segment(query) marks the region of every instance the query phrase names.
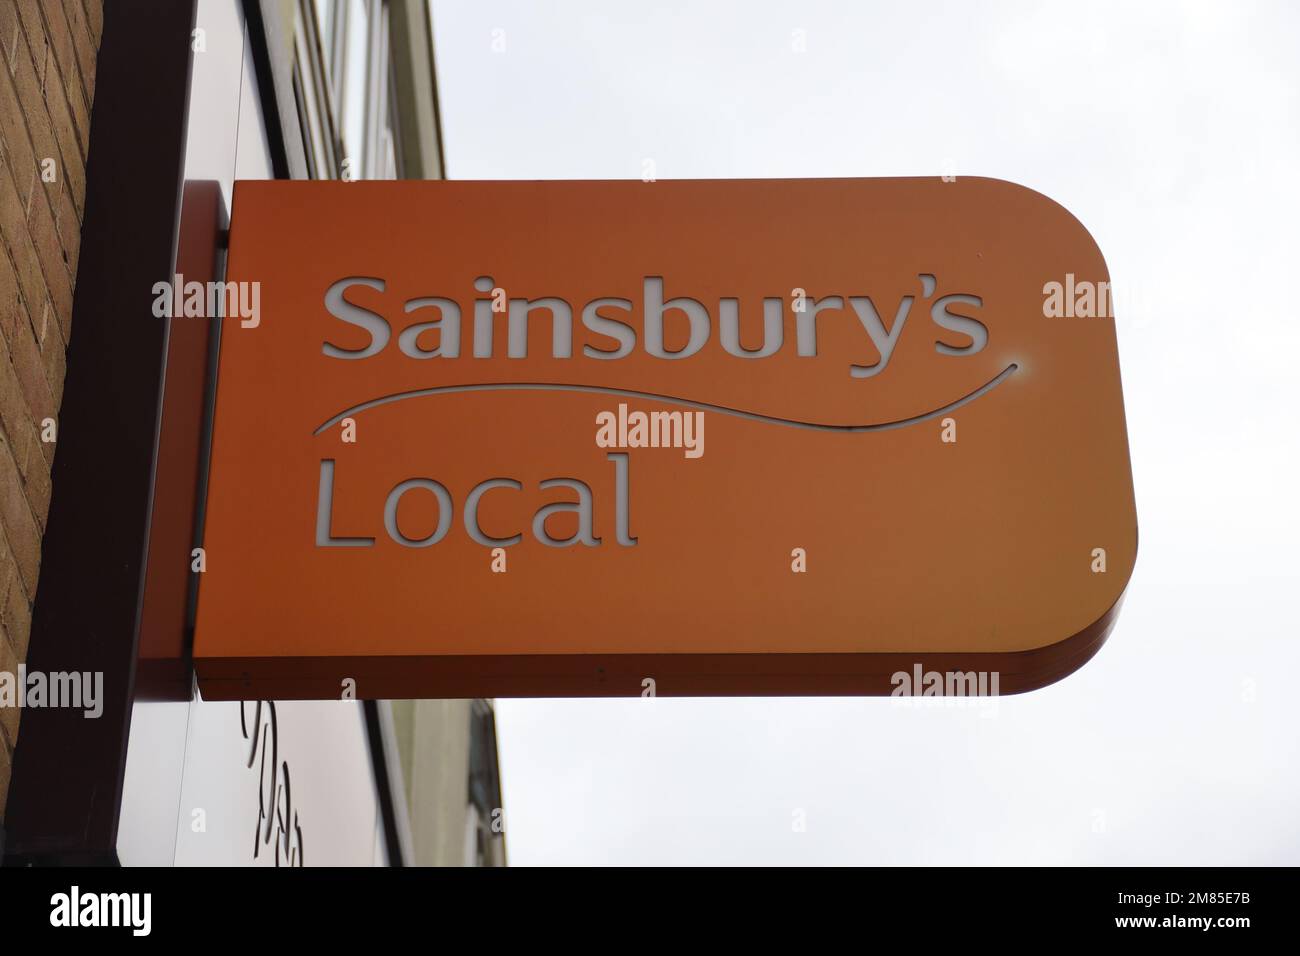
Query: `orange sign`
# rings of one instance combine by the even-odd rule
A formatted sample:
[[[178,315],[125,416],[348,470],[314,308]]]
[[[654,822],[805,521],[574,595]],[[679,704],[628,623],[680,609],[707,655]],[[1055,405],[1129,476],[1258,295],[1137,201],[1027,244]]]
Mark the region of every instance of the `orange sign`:
[[[224,321],[194,657],[205,698],[925,693],[1027,690],[1063,677],[1093,655],[1111,627],[1136,558],[1137,532],[1108,274],[1096,243],[1065,209],[1035,192],[997,180],[930,179],[607,182],[239,182],[235,189],[227,276],[246,308]]]

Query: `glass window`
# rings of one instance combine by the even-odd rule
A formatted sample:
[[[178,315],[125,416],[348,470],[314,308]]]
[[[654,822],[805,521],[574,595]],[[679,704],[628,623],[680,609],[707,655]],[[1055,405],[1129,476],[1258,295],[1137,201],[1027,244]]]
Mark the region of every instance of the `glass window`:
[[[314,177],[358,179],[393,179],[401,174],[395,121],[388,7],[382,0],[300,0],[295,41],[295,93],[309,168]]]

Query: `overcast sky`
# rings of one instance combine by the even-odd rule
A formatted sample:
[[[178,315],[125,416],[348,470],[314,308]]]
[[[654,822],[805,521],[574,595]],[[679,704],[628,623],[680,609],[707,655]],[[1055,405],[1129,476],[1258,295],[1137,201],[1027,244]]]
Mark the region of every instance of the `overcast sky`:
[[[1039,189],[1074,212],[1100,244],[1120,293],[1117,322],[1141,535],[1138,563],[1118,625],[1097,658],[1060,684],[987,707],[909,707],[888,699],[498,701],[498,726],[511,864],[680,862],[1213,864],[1300,863],[1300,725],[1295,696],[1300,664],[1300,326],[1294,285],[1300,253],[1300,7],[1291,3],[1106,3],[612,2],[432,2],[448,174],[455,179],[638,178],[651,158],[660,178],[988,175]]]

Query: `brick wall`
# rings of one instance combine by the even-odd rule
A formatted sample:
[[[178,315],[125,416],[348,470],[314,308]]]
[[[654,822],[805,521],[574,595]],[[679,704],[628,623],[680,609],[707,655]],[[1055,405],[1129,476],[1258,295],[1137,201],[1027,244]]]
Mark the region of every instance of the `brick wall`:
[[[0,674],[14,674],[26,656],[33,598],[37,588],[41,540],[51,495],[51,468],[56,446],[47,423],[57,421],[62,393],[84,203],[90,116],[94,92],[95,64],[102,26],[103,0],[0,0],[0,215]],[[3,819],[13,751],[19,730],[19,710],[0,706],[0,823]]]

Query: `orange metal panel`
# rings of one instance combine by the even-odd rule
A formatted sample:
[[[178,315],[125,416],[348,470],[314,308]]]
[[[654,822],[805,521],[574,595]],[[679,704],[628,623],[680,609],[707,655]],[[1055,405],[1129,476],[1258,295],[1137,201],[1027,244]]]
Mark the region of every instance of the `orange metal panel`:
[[[1030,190],[993,179],[929,179],[558,182],[237,183],[227,279],[261,284],[257,327],[228,318],[222,340],[195,658],[204,697],[337,697],[350,677],[360,697],[639,694],[650,677],[658,694],[891,693],[891,675],[915,663],[1005,672],[1002,693],[1047,684],[1081,665],[1104,640],[1136,560],[1137,532],[1113,318],[1045,315],[1045,286],[1104,291],[1106,264],[1088,232],[1061,206]],[[703,454],[667,447],[606,448],[597,444],[598,414],[702,413]],[[590,488],[593,544],[547,545],[532,529],[539,509],[578,498],[575,481]],[[510,318],[481,287],[501,301],[562,299],[573,311],[568,349],[547,308],[533,309],[511,356]],[[780,344],[764,357],[733,355],[765,344],[764,299],[779,300]],[[659,281],[664,300],[688,296],[707,316],[666,307],[661,348],[654,333]],[[482,539],[516,536],[501,574]],[[579,520],[563,513],[543,522],[551,538],[574,536]],[[479,487],[478,542],[465,523],[469,497]],[[724,334],[734,304],[740,343]],[[793,571],[795,548],[806,554],[806,572]],[[330,307],[328,289],[354,280]]]

